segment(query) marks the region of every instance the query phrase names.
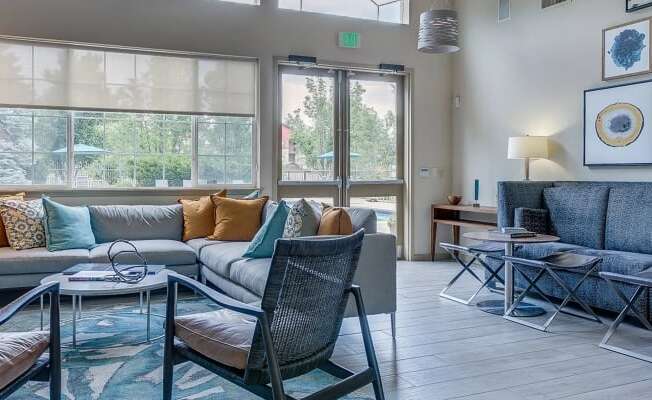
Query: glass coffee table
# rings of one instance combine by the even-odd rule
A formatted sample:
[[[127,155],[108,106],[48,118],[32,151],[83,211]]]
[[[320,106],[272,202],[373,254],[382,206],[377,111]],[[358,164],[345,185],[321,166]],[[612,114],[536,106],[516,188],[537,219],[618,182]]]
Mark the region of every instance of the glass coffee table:
[[[72,340],[71,344],[73,348],[77,347],[77,324],[82,318],[82,297],[96,297],[138,294],[140,301],[140,314],[146,317],[146,342],[159,339],[163,336],[151,337],[151,317],[165,318],[151,313],[151,291],[167,287],[168,270],[164,269],[155,274],[148,275],[139,283],[131,284],[122,282],[102,281],[69,281],[70,275],[65,275],[61,273],[49,276],[41,280],[41,284],[56,282],[60,283],[60,295],[67,295],[72,297],[72,317],[71,321],[72,325]],[[105,312],[95,312],[85,318],[101,318],[116,312],[110,310]],[[44,300],[41,296],[41,325],[43,325]],[[143,308],[143,294],[145,298],[145,312]],[[129,345],[144,343],[129,343]]]

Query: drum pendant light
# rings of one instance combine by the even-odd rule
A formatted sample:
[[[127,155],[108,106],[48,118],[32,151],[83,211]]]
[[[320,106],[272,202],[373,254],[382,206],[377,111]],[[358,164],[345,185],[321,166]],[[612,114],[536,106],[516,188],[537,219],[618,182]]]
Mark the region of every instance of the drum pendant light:
[[[460,48],[458,40],[459,33],[458,14],[454,7],[452,0],[439,0],[437,7],[434,1],[430,10],[421,13],[420,18],[420,23],[418,35],[418,51],[427,53],[442,54],[457,52]]]

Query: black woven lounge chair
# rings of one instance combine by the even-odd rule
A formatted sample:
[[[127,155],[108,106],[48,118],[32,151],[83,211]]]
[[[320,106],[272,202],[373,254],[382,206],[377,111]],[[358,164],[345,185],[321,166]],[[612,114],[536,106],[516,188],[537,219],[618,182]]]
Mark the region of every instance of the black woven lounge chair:
[[[50,382],[50,399],[55,400],[61,399],[61,363],[59,313],[59,282],[53,282],[35,288],[0,310],[0,325],[5,323],[21,310],[46,294],[50,294],[50,332],[43,331],[27,332],[0,332],[0,399],[5,399],[29,381]]]
[[[348,237],[319,240],[278,240],[260,307],[240,303],[188,278],[175,274],[169,275],[164,363],[164,400],[172,399],[173,364],[191,361],[261,397],[275,400],[294,399],[284,392],[283,381],[320,369],[340,379],[337,383],[303,398],[311,400],[338,399],[371,383],[377,400],[385,399],[360,288],[352,285],[364,235],[362,231]],[[354,373],[330,361],[340,329],[349,294],[353,295],[357,307],[368,365],[363,372]],[[176,295],[178,284],[192,289],[224,308],[214,312],[175,317]]]

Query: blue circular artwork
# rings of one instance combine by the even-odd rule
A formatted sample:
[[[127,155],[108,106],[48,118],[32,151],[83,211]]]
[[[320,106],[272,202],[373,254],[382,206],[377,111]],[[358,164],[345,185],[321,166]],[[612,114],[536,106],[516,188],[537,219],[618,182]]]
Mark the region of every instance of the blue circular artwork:
[[[628,146],[636,141],[640,135],[644,126],[644,117],[640,109],[633,104],[625,103],[615,103],[604,108],[597,116],[595,125],[597,134],[601,141],[607,145],[613,147],[624,147]]]
[[[628,70],[634,66],[637,62],[641,61],[641,56],[642,52],[646,47],[645,42],[646,34],[640,32],[635,29],[625,29],[616,36],[614,40],[611,48],[608,53],[609,53],[613,62],[617,66]]]

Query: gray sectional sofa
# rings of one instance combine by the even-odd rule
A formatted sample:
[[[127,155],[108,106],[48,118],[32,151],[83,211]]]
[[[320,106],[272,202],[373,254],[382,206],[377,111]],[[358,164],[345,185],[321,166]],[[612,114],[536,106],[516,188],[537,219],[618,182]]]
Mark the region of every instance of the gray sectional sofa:
[[[501,228],[520,224],[514,217],[528,210],[547,210],[547,232],[559,236],[562,240],[557,243],[526,245],[519,247],[515,252],[515,256],[532,259],[543,258],[555,252],[571,251],[582,254],[602,257],[601,271],[633,275],[652,268],[652,183],[640,182],[499,182],[498,187],[498,224]],[[620,311],[624,305],[597,274],[580,287],[578,294],[592,306],[609,311]],[[550,278],[543,278],[540,285],[546,294],[558,298],[564,298],[564,293]],[[641,298],[638,307],[650,318],[650,294]],[[578,281],[579,275],[564,272],[563,279],[572,286]],[[525,286],[525,280],[517,274],[515,283],[520,287]],[[633,294],[633,287],[621,286],[628,295]]]
[[[252,303],[260,300],[265,286],[271,259],[244,259],[242,256],[249,242],[223,242],[198,239],[182,242],[183,214],[181,205],[166,206],[89,206],[91,223],[98,245],[90,250],[70,250],[51,252],[43,248],[16,251],[10,248],[0,248],[0,289],[33,287],[38,285],[42,277],[59,272],[78,263],[96,262],[101,263],[108,262],[107,252],[110,242],[119,239],[131,240],[151,264],[164,264],[174,271],[209,282],[228,295],[240,301]],[[361,286],[368,314],[393,314],[396,309],[396,245],[394,236],[376,232],[376,217],[374,211],[363,209],[349,209],[354,229],[365,228],[365,236],[355,283]],[[120,262],[138,262],[124,257]]]

